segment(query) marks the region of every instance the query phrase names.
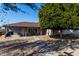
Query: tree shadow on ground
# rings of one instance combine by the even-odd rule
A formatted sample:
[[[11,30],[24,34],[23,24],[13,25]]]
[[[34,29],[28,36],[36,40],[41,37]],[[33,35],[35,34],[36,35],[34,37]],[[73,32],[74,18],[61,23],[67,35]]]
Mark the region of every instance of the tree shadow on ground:
[[[53,41],[53,40],[46,41],[38,40],[34,42],[28,42],[25,40],[10,40],[12,41],[0,42],[0,51],[1,51],[3,51],[2,53],[4,53],[4,52],[7,53],[11,52],[18,49],[22,51],[20,52],[25,54],[21,54],[24,55],[30,55],[28,56],[32,55],[31,56],[35,54],[42,53],[44,53],[54,51],[59,51],[65,48],[70,47],[76,45],[78,45],[79,43],[78,41],[74,41],[71,43],[68,42],[68,40],[57,40]],[[28,54],[26,53],[28,52],[32,51],[31,50],[33,50],[32,53]],[[33,48],[37,47],[37,49],[35,49]],[[28,51],[25,53],[23,51],[24,51]],[[68,54],[67,51],[66,54]],[[1,56],[1,52],[0,53]],[[10,55],[9,53],[8,55]],[[30,50],[29,50],[29,49],[30,49]]]

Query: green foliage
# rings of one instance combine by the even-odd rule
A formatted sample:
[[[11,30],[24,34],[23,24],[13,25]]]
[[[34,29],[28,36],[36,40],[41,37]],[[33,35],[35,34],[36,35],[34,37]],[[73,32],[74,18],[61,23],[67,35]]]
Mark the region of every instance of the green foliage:
[[[54,3],[56,4],[53,3],[51,4],[46,4],[42,7],[39,9],[39,22],[41,29],[47,29],[47,28],[60,30],[61,29],[78,29],[79,27],[79,4],[60,4]]]

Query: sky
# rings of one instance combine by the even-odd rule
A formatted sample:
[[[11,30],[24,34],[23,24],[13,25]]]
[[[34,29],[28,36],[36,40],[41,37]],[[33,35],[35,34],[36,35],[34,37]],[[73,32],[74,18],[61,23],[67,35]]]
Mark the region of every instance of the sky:
[[[15,23],[20,22],[38,22],[39,20],[38,14],[38,10],[36,10],[36,11],[31,9],[30,7],[26,6],[19,5],[17,6],[26,12],[27,13],[18,12],[8,11],[6,15],[4,13],[0,12],[0,15],[3,15],[1,16],[0,17],[0,26],[7,24]],[[37,3],[39,4],[35,4],[39,7],[41,7],[41,4]],[[1,21],[2,19],[3,21],[2,23]]]

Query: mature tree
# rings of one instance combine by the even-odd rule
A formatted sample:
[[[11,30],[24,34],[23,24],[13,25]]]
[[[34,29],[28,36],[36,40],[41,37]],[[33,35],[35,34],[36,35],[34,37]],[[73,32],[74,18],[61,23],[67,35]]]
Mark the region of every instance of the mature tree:
[[[62,30],[65,29],[78,29],[79,27],[79,4],[60,4],[54,3],[56,4],[52,3],[54,4],[45,4],[45,6],[41,7],[39,10],[39,21],[41,29],[47,29],[60,30],[61,32],[60,36],[62,37]]]

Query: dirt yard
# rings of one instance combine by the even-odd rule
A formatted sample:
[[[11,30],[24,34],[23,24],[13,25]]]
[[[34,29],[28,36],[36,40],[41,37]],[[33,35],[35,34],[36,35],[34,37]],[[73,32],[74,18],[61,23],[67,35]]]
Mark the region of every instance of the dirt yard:
[[[66,40],[60,40],[53,38],[48,37],[50,36],[35,36],[21,37],[17,35],[14,35],[10,37],[5,38],[4,35],[0,37],[0,55],[3,56],[79,56],[79,42],[78,38],[77,41],[72,41],[72,43],[70,43]]]
[[[1,36],[0,37],[0,41],[4,41],[15,40],[26,40],[30,42],[37,41],[38,40],[42,40],[46,41],[49,40],[53,40],[48,36],[44,35],[38,36],[27,36],[21,37],[18,35],[13,35],[10,37],[6,37],[6,39],[4,35],[3,35]]]

